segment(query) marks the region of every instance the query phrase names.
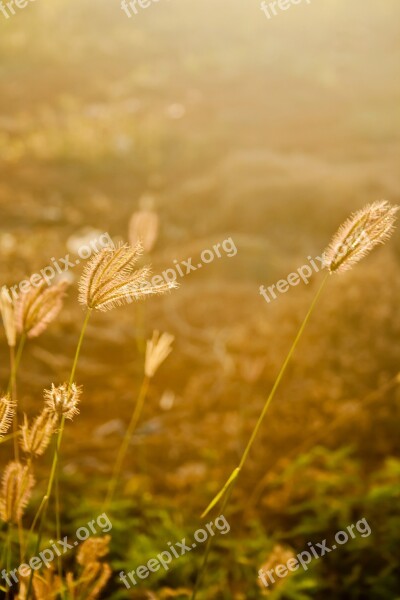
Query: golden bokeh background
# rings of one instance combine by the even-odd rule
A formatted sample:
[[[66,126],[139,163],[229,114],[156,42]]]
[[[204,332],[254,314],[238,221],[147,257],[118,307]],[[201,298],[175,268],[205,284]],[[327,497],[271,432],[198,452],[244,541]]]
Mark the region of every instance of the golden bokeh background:
[[[37,0],[7,19],[0,13],[0,272],[2,284],[12,285],[76,249],[87,238],[106,231],[116,241],[127,240],[130,215],[150,203],[160,218],[160,235],[149,259],[156,273],[192,256],[195,265],[202,250],[231,237],[238,251],[185,276],[172,294],[92,317],[78,369],[78,380],[85,387],[80,416],[68,425],[62,453],[62,524],[67,534],[97,511],[142,378],[144,342],[155,328],[175,335],[173,352],[152,383],[139,427],[132,439],[115,515],[111,559],[115,573],[102,598],[187,598],[201,560],[201,550],[183,559],[171,570],[144,581],[141,590],[126,591],[118,581],[117,570],[133,568],[200,526],[199,515],[236,465],[285,356],[323,275],[315,274],[309,284],[297,286],[268,304],[259,294],[260,285],[270,286],[322,252],[340,223],[354,210],[380,198],[399,203],[400,111],[400,6],[397,0],[323,0],[303,1],[267,20],[257,0],[161,0],[128,19],[117,0]],[[370,524],[372,536],[349,544],[317,562],[308,571],[284,580],[268,596],[274,600],[393,600],[399,595],[399,497],[400,245],[398,230],[389,242],[344,276],[332,277],[282,383],[237,488],[227,515],[232,532],[217,543],[200,596],[201,600],[263,599],[265,592],[257,583],[257,572],[280,543],[297,552],[365,516]],[[42,403],[42,389],[67,377],[84,313],[77,301],[78,266],[66,274],[71,284],[63,312],[43,336],[31,342],[23,358],[18,384],[24,408],[32,415]],[[50,458],[41,463],[34,505],[43,494]],[[0,347],[2,388],[8,377],[7,347],[4,338]],[[9,451],[2,445],[2,463],[6,463]]]

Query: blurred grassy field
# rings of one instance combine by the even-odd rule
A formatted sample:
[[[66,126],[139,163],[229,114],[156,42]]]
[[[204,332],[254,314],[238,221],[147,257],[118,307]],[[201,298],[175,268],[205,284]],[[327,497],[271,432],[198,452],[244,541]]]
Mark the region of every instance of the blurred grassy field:
[[[10,286],[70,251],[75,241],[91,231],[107,232],[115,239],[127,239],[127,221],[144,196],[152,196],[161,220],[161,234],[151,258],[155,273],[231,236],[239,251],[235,257],[221,259],[182,279],[180,288],[166,298],[154,299],[143,307],[144,330],[138,328],[138,313],[131,306],[92,318],[80,363],[79,379],[85,390],[80,417],[67,429],[62,462],[64,531],[72,531],[98,510],[116,452],[140,383],[144,360],[136,344],[155,328],[175,334],[174,351],[152,385],[141,425],[132,442],[121,496],[114,508],[112,558],[115,569],[130,570],[199,527],[199,514],[235,466],[317,285],[319,276],[268,305],[259,294],[259,285],[271,285],[322,251],[340,222],[355,209],[380,198],[399,203],[400,113],[399,107],[400,7],[396,1],[327,0],[297,5],[267,21],[256,0],[162,0],[130,20],[123,14],[117,0],[38,0],[6,21],[0,14],[0,276]],[[269,596],[274,600],[399,599],[399,421],[400,245],[398,231],[390,242],[345,276],[332,279],[283,383],[234,496],[230,514],[231,534],[217,543],[202,599],[239,600],[263,598],[256,574],[278,542],[300,551],[311,541],[318,541],[362,517],[368,517],[373,533],[370,538],[350,544],[282,584]],[[63,314],[44,336],[29,344],[19,381],[24,407],[37,411],[43,388],[67,376],[83,313],[76,300],[78,269],[69,273],[72,285]],[[170,573],[153,576],[140,592],[127,592],[114,577],[103,598],[168,598],[171,590],[193,586],[201,551],[183,559]],[[3,388],[8,378],[6,343],[0,349]]]

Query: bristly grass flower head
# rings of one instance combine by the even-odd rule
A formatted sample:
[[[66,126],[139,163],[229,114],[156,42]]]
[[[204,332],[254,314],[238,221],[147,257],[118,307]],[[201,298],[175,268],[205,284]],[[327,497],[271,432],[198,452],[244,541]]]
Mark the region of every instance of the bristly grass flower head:
[[[133,213],[130,220],[129,227],[129,240],[131,245],[134,246],[138,243],[142,244],[145,253],[150,253],[154,246],[157,240],[159,229],[159,218],[157,214],[154,210],[146,208]]]
[[[93,256],[85,268],[79,284],[79,302],[88,308],[105,311],[130,302],[144,298],[149,295],[162,294],[178,286],[175,282],[168,283],[157,286],[152,285],[149,279],[151,272],[150,265],[139,269],[133,268],[144,251],[140,243],[133,247],[125,244],[114,247],[109,245]]]
[[[151,339],[147,341],[145,359],[145,375],[149,378],[153,377],[158,369],[172,351],[172,344],[174,340],[174,336],[165,332],[160,335],[158,331],[154,331]]]
[[[14,306],[7,289],[3,287],[0,294],[0,310],[2,317],[8,345],[11,348],[15,347],[16,343],[16,326],[15,321]]]
[[[354,213],[341,225],[324,254],[325,267],[332,273],[339,273],[350,269],[373,249],[376,245],[385,243],[390,237],[395,227],[396,214],[400,207],[391,205],[386,201],[377,201]]]
[[[18,462],[10,462],[6,467],[4,472],[0,500],[0,516],[3,521],[7,523],[18,523],[23,515],[24,510],[29,501],[35,481],[29,467]]]
[[[17,330],[19,334],[26,334],[28,338],[33,338],[39,336],[57,316],[62,308],[63,300],[68,283],[66,281],[62,281],[48,288],[44,280],[36,287],[31,286],[28,291],[20,294],[15,304],[15,314]]]
[[[42,456],[48,446],[52,436],[55,431],[58,420],[58,415],[51,413],[48,409],[44,409],[33,421],[31,425],[29,423],[26,414],[24,416],[24,422],[21,428],[21,447],[25,453],[35,456]]]
[[[70,386],[66,383],[56,387],[53,383],[50,390],[45,390],[44,394],[47,410],[52,414],[58,417],[63,417],[66,419],[72,420],[75,415],[79,414],[79,409],[77,408],[82,391],[81,386],[79,387],[74,383]]]
[[[15,412],[15,402],[11,398],[9,394],[7,394],[0,399],[0,438],[4,436],[8,431],[12,423]]]
[[[72,573],[68,572],[66,576],[66,585],[69,593],[69,597],[80,598],[84,598],[88,600],[96,600],[107,583],[111,576],[112,572],[110,565],[102,560],[109,551],[110,536],[107,535],[102,537],[90,538],[83,543],[77,554],[77,563],[82,567],[79,579],[75,580]]]

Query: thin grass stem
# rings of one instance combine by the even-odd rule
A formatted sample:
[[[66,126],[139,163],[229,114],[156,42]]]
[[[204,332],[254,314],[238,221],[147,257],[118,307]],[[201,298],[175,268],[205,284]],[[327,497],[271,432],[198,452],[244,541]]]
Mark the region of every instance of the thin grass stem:
[[[35,547],[34,556],[37,556],[40,547],[43,531],[44,524],[55,478],[56,476],[60,453],[61,444],[65,425],[65,416],[62,416],[59,431],[57,437],[56,445],[52,463],[50,475],[45,496],[39,508],[41,510],[41,514],[37,538]],[[79,357],[84,337],[91,313],[91,309],[88,309],[81,330],[77,346],[69,380],[69,387],[71,387],[74,380]],[[25,600],[29,600],[32,591],[33,571],[31,569]],[[56,524],[59,520],[59,517],[57,505],[56,506]]]
[[[105,510],[110,505],[114,497],[118,481],[126,454],[128,450],[130,441],[133,433],[140,419],[149,386],[149,379],[146,375],[142,382],[137,401],[129,424],[122,442],[117,455],[113,470],[112,477],[109,484],[105,500],[103,505]]]
[[[238,466],[234,470],[227,481],[202,514],[202,517],[206,516],[213,507],[224,497],[221,507],[221,513],[225,510],[234,487],[249,455],[251,449],[256,439],[267,412],[294,352],[311,316],[318,301],[329,276],[327,272],[312,302],[284,361],[260,415],[250,437]],[[206,569],[213,538],[210,537],[206,549],[202,565],[190,600],[195,600]]]

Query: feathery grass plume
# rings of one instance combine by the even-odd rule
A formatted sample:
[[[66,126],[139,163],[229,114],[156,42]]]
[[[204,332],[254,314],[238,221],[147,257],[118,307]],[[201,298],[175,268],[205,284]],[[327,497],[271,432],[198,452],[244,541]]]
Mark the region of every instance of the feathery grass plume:
[[[43,279],[37,287],[31,286],[27,292],[21,294],[16,301],[15,306],[15,313],[17,332],[26,334],[28,338],[33,338],[39,336],[57,316],[61,310],[66,288],[68,287],[68,282],[62,281],[48,288]]]
[[[108,487],[104,504],[104,508],[110,505],[115,493],[125,457],[126,456],[131,438],[140,419],[149,387],[150,380],[155,374],[157,370],[166,359],[172,350],[172,344],[175,337],[168,333],[164,333],[160,335],[158,331],[154,331],[151,339],[147,341],[145,360],[145,374],[133,412],[117,455],[112,474]]]
[[[53,383],[50,390],[44,390],[45,403],[48,411],[55,416],[59,417],[63,417],[66,419],[72,420],[75,415],[79,414],[79,410],[77,406],[79,402],[82,391],[82,386],[78,386],[74,383],[70,384],[65,383],[56,387]]]
[[[315,295],[279,371],[237,467],[233,471],[225,483],[209,504],[201,516],[204,517],[221,501],[220,514],[224,514],[229,502],[230,496],[246,463],[251,450],[292,357],[311,317],[329,277],[330,273],[343,271],[349,269],[372,249],[376,245],[387,240],[394,228],[395,215],[399,207],[393,207],[385,201],[380,201],[367,206],[353,215],[341,226],[324,255],[324,265],[328,270]],[[192,593],[191,600],[196,599],[207,565],[213,540],[211,536],[207,541],[203,561]]]
[[[7,394],[0,399],[0,439],[7,433],[12,423],[15,412],[15,402],[11,398],[9,394]]]
[[[16,326],[15,321],[14,306],[7,289],[3,287],[0,294],[0,310],[2,317],[8,345],[10,348],[14,348],[16,344]]]
[[[34,456],[42,456],[49,444],[52,436],[55,431],[58,420],[58,414],[50,413],[48,409],[44,409],[33,421],[31,425],[29,423],[26,414],[24,414],[24,422],[21,428],[21,446],[24,452]]]
[[[158,331],[154,331],[151,339],[147,341],[145,359],[145,375],[149,378],[153,377],[158,369],[172,351],[172,344],[174,340],[174,336],[165,332],[160,335]]]
[[[102,558],[109,553],[109,545],[111,538],[109,535],[107,535],[100,537],[92,537],[87,539],[81,546],[78,551],[77,556],[77,562],[83,566],[91,562],[96,561],[100,558]]]
[[[138,243],[141,243],[145,252],[150,253],[154,246],[157,240],[159,229],[159,218],[156,212],[150,209],[142,209],[132,214],[129,224],[129,240],[131,245],[134,246]]]
[[[141,299],[148,295],[161,294],[178,286],[173,282],[154,287],[148,279],[152,271],[149,265],[135,271],[134,267],[143,251],[141,244],[132,247],[126,244],[115,247],[107,246],[92,257],[85,268],[79,284],[79,302],[90,309],[96,309],[102,311],[109,310],[117,306],[132,302],[133,299]]]
[[[82,565],[83,569],[81,574],[77,581],[75,581],[72,573],[68,573],[66,577],[66,582],[69,595],[71,599],[85,598],[85,600],[96,600],[107,583],[112,573],[110,566],[106,563],[100,562],[99,559],[104,557],[109,551],[110,535],[103,536],[105,537],[90,538],[84,542],[78,552],[77,559],[78,564]]]
[[[35,600],[53,600],[58,597],[62,588],[62,584],[59,576],[54,574],[54,570],[50,567],[42,573],[35,572],[33,578],[33,585]],[[25,593],[21,595],[21,600],[26,600],[26,592],[27,586],[24,582]]]
[[[6,467],[3,477],[1,494],[0,499],[0,516],[3,521],[7,523],[11,522],[17,524],[21,519],[25,508],[29,501],[35,481],[29,467],[18,462],[10,462]]]
[[[365,256],[377,245],[386,242],[394,231],[394,225],[396,218],[396,214],[400,207],[391,205],[386,201],[377,201],[352,214],[342,225],[341,225],[324,254],[325,267],[332,273],[339,273],[348,270]]]

